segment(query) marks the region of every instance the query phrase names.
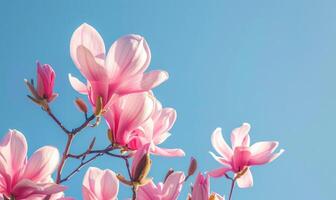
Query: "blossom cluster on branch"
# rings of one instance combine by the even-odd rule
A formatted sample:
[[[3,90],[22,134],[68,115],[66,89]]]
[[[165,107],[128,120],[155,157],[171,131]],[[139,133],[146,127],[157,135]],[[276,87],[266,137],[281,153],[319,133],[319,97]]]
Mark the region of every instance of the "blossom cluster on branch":
[[[152,91],[156,87],[168,79],[168,72],[157,70],[146,72],[151,60],[151,52],[146,40],[140,35],[126,35],[115,41],[106,54],[104,41],[98,32],[91,26],[87,24],[83,24],[73,32],[70,44],[70,54],[74,63],[86,80],[86,83],[69,74],[69,82],[76,91],[87,96],[93,112],[89,114],[88,105],[80,98],[75,99],[75,104],[85,117],[84,122],[77,127],[68,130],[54,113],[51,108],[51,104],[59,94],[54,93],[55,73],[51,65],[37,63],[37,81],[35,85],[33,80],[25,80],[30,92],[28,97],[45,111],[50,118],[57,124],[67,137],[65,147],[60,154],[56,147],[46,146],[39,149],[27,160],[27,143],[23,134],[16,130],[11,130],[5,135],[0,144],[0,200],[69,200],[74,198],[65,197],[66,188],[63,184],[84,167],[89,165],[94,160],[102,156],[109,156],[123,160],[127,174],[112,171],[112,169],[101,169],[92,166],[88,168],[82,183],[82,195],[84,200],[110,200],[117,199],[120,184],[130,188],[130,198],[134,200],[174,200],[178,198],[184,184],[197,170],[197,161],[191,157],[189,168],[187,172],[169,170],[161,182],[155,183],[150,175],[152,161],[150,156],[166,156],[173,157],[185,155],[184,150],[177,148],[166,149],[159,146],[171,135],[170,131],[176,120],[176,109],[163,107]],[[216,178],[223,177],[231,182],[231,187],[226,197],[230,200],[236,183],[241,188],[252,187],[253,181],[250,168],[257,165],[261,165],[271,162],[281,155],[283,149],[275,153],[279,143],[275,141],[268,141],[260,142],[250,145],[250,126],[247,122],[235,129],[231,133],[231,147],[225,142],[220,128],[215,129],[211,137],[211,142],[218,155],[210,152],[214,159],[223,166],[217,169],[209,169],[209,172],[198,172],[187,199],[192,200],[223,200],[224,196],[210,190],[210,177]],[[96,140],[94,137],[81,154],[71,154],[71,144],[86,127],[94,128],[100,124],[102,120],[107,122],[106,148],[96,149],[95,144]],[[63,172],[66,162],[77,161],[79,165],[68,174]],[[55,172],[55,179],[51,178]]]

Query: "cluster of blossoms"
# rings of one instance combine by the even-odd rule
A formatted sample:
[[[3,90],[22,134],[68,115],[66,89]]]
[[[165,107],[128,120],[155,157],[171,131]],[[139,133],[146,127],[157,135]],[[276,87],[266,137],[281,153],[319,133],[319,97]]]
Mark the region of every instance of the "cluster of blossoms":
[[[113,43],[107,54],[103,40],[97,31],[88,24],[82,24],[73,34],[70,45],[70,52],[72,60],[86,80],[86,84],[69,74],[69,79],[73,88],[81,94],[87,95],[93,111],[92,115],[88,116],[88,107],[82,99],[75,99],[76,106],[84,113],[85,121],[75,129],[67,129],[53,113],[50,104],[59,95],[53,92],[55,77],[55,72],[49,64],[37,64],[37,87],[33,81],[24,80],[32,94],[27,96],[42,108],[51,117],[67,136],[66,146],[61,156],[57,149],[50,146],[42,147],[27,160],[27,143],[23,134],[16,130],[10,130],[0,143],[0,200],[69,200],[73,198],[63,196],[66,187],[62,185],[81,169],[92,161],[103,155],[119,158],[125,161],[127,176],[115,172],[109,169],[102,170],[95,167],[90,167],[85,174],[82,185],[83,200],[110,200],[117,199],[120,183],[131,188],[133,200],[174,200],[178,198],[183,186],[187,179],[193,175],[197,169],[197,161],[192,157],[187,174],[181,171],[169,170],[163,181],[155,184],[149,176],[152,155],[176,157],[186,155],[182,149],[167,149],[159,146],[170,136],[170,131],[176,119],[176,111],[172,108],[164,108],[151,90],[168,79],[168,73],[160,70],[145,72],[149,65],[151,58],[151,52],[145,39],[138,35],[128,35],[120,38]],[[198,174],[190,192],[188,196],[188,200],[223,200],[225,197],[210,191],[210,177],[224,177],[233,182],[228,198],[230,200],[236,182],[240,188],[251,187],[253,183],[250,167],[257,165],[261,165],[274,161],[284,150],[274,154],[279,142],[259,142],[250,146],[249,124],[244,123],[241,127],[234,129],[231,135],[232,148],[224,141],[220,127],[214,131],[211,138],[212,145],[219,155],[211,154],[223,167]],[[84,128],[98,126],[102,118],[108,125],[107,135],[108,146],[103,149],[95,149],[95,137],[82,154],[71,154],[71,143]],[[65,175],[61,172],[69,159],[79,160],[78,166],[69,174]],[[56,179],[51,178],[56,171]]]

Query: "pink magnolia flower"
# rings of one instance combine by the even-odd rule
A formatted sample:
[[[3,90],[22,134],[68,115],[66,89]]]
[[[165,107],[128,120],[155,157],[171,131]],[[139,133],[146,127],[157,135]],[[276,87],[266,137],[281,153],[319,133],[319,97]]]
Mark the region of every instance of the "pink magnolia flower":
[[[98,32],[91,26],[87,24],[82,24],[73,34],[70,44],[70,50],[71,56],[75,64],[87,81],[86,85],[76,78],[69,75],[70,82],[74,89],[80,93],[88,95],[91,103],[94,107],[98,97],[101,97],[103,105],[107,108],[113,97],[138,92],[147,91],[157,86],[169,78],[167,72],[158,70],[145,73],[145,71],[148,67],[151,59],[151,53],[146,41],[142,36],[136,35],[127,35],[120,38],[114,42],[106,56],[104,41]]]
[[[137,93],[139,94],[127,95],[118,99],[115,104],[112,104],[109,110],[104,115],[107,122],[113,134],[113,140],[118,144],[124,146],[126,145],[128,149],[135,150],[142,148],[145,144],[151,144],[150,153],[165,156],[185,156],[183,150],[179,149],[169,149],[161,148],[157,146],[165,141],[171,134],[168,132],[172,127],[176,119],[176,111],[171,108],[163,108],[160,102],[150,93]]]
[[[23,134],[16,130],[10,130],[0,143],[0,196],[9,198],[13,197],[17,200],[35,200],[42,199],[48,195],[52,195],[65,190],[65,187],[53,183],[51,176],[57,166],[59,159],[59,153],[56,148],[49,146],[42,147],[33,154],[29,160],[27,160],[27,145],[26,140]]]
[[[94,167],[90,167],[86,173],[84,177],[82,190],[83,194],[83,199],[86,200],[115,200],[117,199],[117,195],[119,188],[119,182],[114,172],[110,170],[102,170]]]
[[[192,191],[192,195],[189,196],[189,199],[192,200],[224,200],[224,197],[222,197],[219,195],[215,193],[210,194],[210,186],[209,177],[208,175],[204,176],[203,177],[202,173],[199,173],[193,186]]]
[[[40,98],[45,99],[49,102],[53,101],[53,100],[59,95],[53,92],[53,91],[55,79],[56,76],[54,71],[52,67],[48,64],[45,64],[41,65],[38,61],[37,63],[37,93]]]
[[[137,193],[137,199],[140,200],[176,200],[178,197],[181,191],[185,178],[185,176],[183,172],[175,172],[170,175],[167,178],[163,183],[161,182],[156,185],[151,181],[145,185],[142,186],[138,188]]]
[[[232,148],[229,147],[223,138],[220,128],[217,128],[212,135],[211,140],[213,146],[220,155],[221,156],[217,156],[211,152],[210,153],[214,158],[215,160],[225,166],[223,167],[209,172],[209,175],[213,177],[219,177],[224,175],[229,171],[234,172],[237,179],[238,186],[242,188],[251,187],[253,184],[253,180],[252,175],[250,170],[250,166],[261,165],[271,162],[281,155],[284,150],[282,149],[277,153],[273,153],[278,146],[278,142],[274,141],[269,141],[259,142],[254,144],[250,147],[250,138],[249,134],[250,126],[248,123],[244,123],[241,127],[234,129],[231,135]]]

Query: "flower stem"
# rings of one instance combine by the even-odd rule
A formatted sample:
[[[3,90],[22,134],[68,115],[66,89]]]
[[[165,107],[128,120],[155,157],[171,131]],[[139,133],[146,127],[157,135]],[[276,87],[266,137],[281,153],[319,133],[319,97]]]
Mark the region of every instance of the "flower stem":
[[[229,200],[231,200],[234,188],[235,184],[235,179],[232,179],[231,187],[229,195]]]

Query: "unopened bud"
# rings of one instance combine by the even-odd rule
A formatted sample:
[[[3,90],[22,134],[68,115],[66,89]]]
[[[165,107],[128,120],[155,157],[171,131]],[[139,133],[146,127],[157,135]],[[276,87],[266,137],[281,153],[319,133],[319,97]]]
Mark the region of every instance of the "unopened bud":
[[[76,100],[74,102],[78,109],[84,113],[87,113],[88,111],[88,109],[86,103],[80,98],[76,98]]]
[[[170,168],[166,174],[165,178],[164,179],[164,183],[165,183],[168,177],[173,173],[174,173],[174,171],[171,167],[171,170]]]
[[[188,177],[193,175],[197,169],[197,160],[195,158],[191,157],[191,158],[188,171],[188,175],[187,175]]]
[[[147,153],[143,155],[143,156],[136,167],[133,179],[133,181],[137,182],[141,184],[145,182],[143,181],[146,181],[146,179],[149,173],[151,167],[151,163],[152,163],[150,158],[149,153]]]
[[[102,114],[103,110],[103,101],[102,97],[99,96],[96,101],[96,103],[95,114],[94,112],[95,116],[100,116]]]

